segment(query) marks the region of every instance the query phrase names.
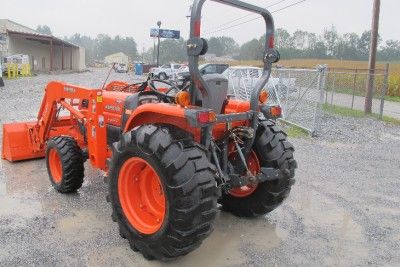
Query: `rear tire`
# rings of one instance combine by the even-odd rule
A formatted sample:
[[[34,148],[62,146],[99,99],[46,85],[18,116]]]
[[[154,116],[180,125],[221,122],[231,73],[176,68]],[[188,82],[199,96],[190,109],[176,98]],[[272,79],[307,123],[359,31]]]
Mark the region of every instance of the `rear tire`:
[[[223,195],[221,201],[224,210],[228,211],[240,217],[254,217],[266,214],[272,211],[280,205],[289,194],[292,186],[295,182],[294,177],[297,164],[293,157],[294,148],[292,144],[286,140],[286,135],[280,127],[276,126],[274,122],[270,121],[260,121],[260,123],[253,148],[261,167],[274,168],[282,171],[282,176],[278,179],[270,181],[266,181],[257,185],[257,188],[248,195],[244,194],[242,198],[228,193]]]
[[[217,211],[218,190],[214,176],[214,170],[205,153],[195,142],[180,132],[163,126],[145,125],[124,134],[121,140],[113,145],[113,155],[110,163],[109,182],[109,194],[108,198],[112,204],[113,212],[112,218],[119,224],[120,235],[128,240],[132,250],[141,252],[146,259],[168,260],[187,254],[197,248],[212,231],[212,224]],[[141,211],[136,212],[130,208],[138,205],[136,201],[140,201],[140,208],[145,207],[150,215],[155,215],[153,205],[146,206],[148,199],[157,199],[146,197],[129,198],[123,192],[127,185],[140,188],[133,180],[134,176],[137,184],[144,178],[148,180],[150,175],[140,175],[148,167],[130,168],[135,171],[130,180],[125,177],[125,170],[132,160],[137,162],[141,161],[150,166],[158,176],[165,200],[165,212],[161,220],[157,220],[160,224],[148,232],[140,231],[141,225],[134,218],[138,217],[141,221],[148,220],[149,216],[140,217]],[[140,196],[148,194],[141,191]],[[126,205],[127,199],[130,205]]]
[[[67,193],[74,192],[82,186],[84,175],[84,157],[81,149],[73,138],[64,136],[63,136],[53,138],[47,142],[46,159],[46,163],[49,177],[53,187],[61,193]]]

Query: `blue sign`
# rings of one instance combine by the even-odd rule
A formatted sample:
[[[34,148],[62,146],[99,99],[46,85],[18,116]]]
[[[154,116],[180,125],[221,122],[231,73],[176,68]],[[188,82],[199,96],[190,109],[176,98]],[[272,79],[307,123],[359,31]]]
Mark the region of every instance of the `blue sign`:
[[[165,29],[152,28],[150,31],[150,37],[171,38],[169,39],[180,39],[180,31]]]
[[[151,28],[150,31],[150,37],[158,37],[158,35],[159,29],[155,28]]]

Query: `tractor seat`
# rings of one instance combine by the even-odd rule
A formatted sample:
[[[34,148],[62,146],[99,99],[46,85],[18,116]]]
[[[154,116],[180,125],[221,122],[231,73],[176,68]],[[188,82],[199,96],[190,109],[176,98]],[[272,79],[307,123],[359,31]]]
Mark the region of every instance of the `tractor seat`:
[[[210,90],[209,92],[210,102],[210,108],[214,110],[217,114],[221,113],[225,101],[227,97],[228,89],[228,79],[224,75],[220,74],[207,74],[202,76],[205,82],[208,86]],[[194,90],[194,103],[199,106],[202,106],[202,96],[200,90]]]

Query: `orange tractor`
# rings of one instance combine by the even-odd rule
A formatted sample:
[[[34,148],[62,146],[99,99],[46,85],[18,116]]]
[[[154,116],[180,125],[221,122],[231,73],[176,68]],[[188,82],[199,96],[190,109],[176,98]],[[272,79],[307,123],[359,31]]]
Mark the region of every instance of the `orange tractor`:
[[[192,252],[211,233],[218,203],[226,210],[238,216],[249,217],[264,215],[279,206],[288,195],[294,182],[294,175],[297,164],[293,157],[294,147],[286,140],[286,134],[273,122],[281,113],[280,107],[267,104],[268,95],[264,88],[269,78],[273,62],[279,61],[279,54],[274,48],[274,30],[273,19],[267,10],[236,0],[213,0],[217,2],[260,14],[266,20],[266,38],[263,75],[254,88],[250,101],[242,101],[228,95],[228,80],[219,74],[201,75],[198,68],[199,56],[207,52],[207,40],[200,38],[201,12],[205,0],[195,0],[192,9],[190,38],[187,44],[190,71],[192,80],[191,85],[181,89],[166,81],[149,80],[138,85],[115,81],[100,89],[91,89],[58,82],[49,82],[36,121],[4,124],[2,158],[12,161],[17,161],[45,157],[50,180],[54,188],[61,193],[74,192],[81,187],[84,176],[84,161],[89,160],[92,166],[104,171],[109,188],[107,199],[112,205],[112,219],[119,224],[120,235],[128,240],[132,249],[140,252],[148,259],[168,260]]]

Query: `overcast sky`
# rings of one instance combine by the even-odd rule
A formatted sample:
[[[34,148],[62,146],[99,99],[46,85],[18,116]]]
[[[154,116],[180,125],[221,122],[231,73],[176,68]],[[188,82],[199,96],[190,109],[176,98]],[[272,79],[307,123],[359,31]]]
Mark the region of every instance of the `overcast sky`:
[[[190,0],[148,0],[144,1],[130,0],[78,0],[19,0],[17,1],[2,1],[0,12],[0,18],[7,18],[34,29],[39,24],[47,24],[56,36],[70,36],[76,32],[93,37],[100,33],[106,33],[110,35],[133,36],[137,42],[140,50],[143,45],[147,48],[154,43],[149,36],[150,28],[156,26],[157,19],[162,21],[162,28],[181,30],[182,37],[187,38],[188,34],[188,21],[186,17],[189,13],[189,6]],[[305,2],[281,11],[274,13],[276,27],[281,27],[293,32],[300,29],[317,33],[322,33],[325,28],[335,25],[339,33],[354,32],[359,34],[371,27],[372,0],[306,0]],[[203,13],[203,33],[220,29],[223,23],[227,27],[257,17],[249,16],[230,24],[226,23],[248,14],[244,12],[209,1],[207,1]],[[380,34],[383,39],[395,39],[400,40],[400,21],[399,16],[400,0],[381,0]],[[255,37],[258,38],[263,32],[261,19],[227,30],[217,32],[212,35],[222,35],[231,36],[240,44]],[[283,2],[270,8],[270,12],[279,9],[299,1],[300,0],[248,0],[246,1],[263,7],[280,2]]]

